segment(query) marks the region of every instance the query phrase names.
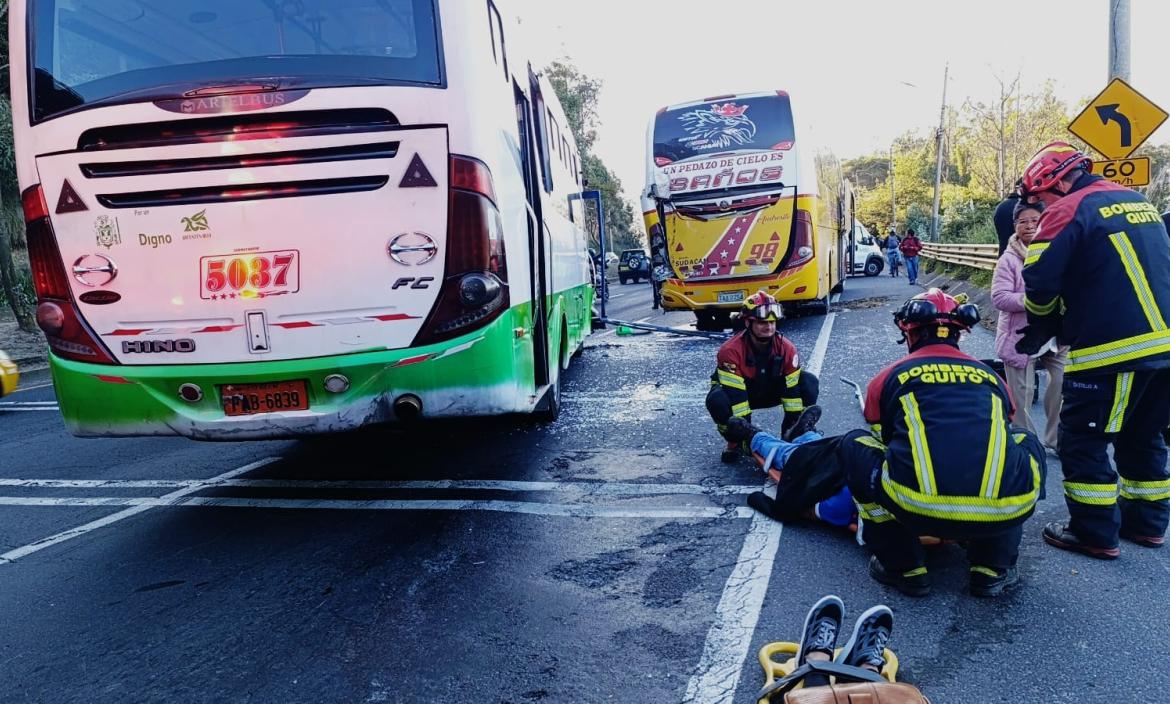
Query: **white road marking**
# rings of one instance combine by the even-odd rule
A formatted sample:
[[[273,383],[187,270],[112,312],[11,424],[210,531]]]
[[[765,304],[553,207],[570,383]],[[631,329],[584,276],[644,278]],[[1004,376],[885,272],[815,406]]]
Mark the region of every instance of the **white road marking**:
[[[725,585],[712,626],[708,632],[702,656],[689,682],[684,700],[685,704],[711,704],[732,702],[757,623],[770,580],[782,530],[782,524],[757,513],[753,519],[735,566]],[[830,313],[825,319],[805,369],[819,376],[823,365],[836,313]],[[774,487],[767,490],[774,497]]]
[[[487,500],[355,500],[210,497],[179,497],[169,495],[157,497],[0,497],[0,506],[84,507],[123,506],[132,507],[113,515],[125,517],[157,507],[202,507],[313,510],[376,510],[483,511],[517,513],[535,515],[586,518],[635,518],[680,519],[747,518],[754,512],[748,507],[725,508],[709,506],[630,507]],[[0,556],[0,563],[9,562],[54,543],[47,543],[51,538]],[[84,528],[100,527],[114,521],[96,525],[98,521],[60,535],[74,537]]]
[[[839,303],[842,294],[838,293],[837,294],[833,294],[831,298],[831,304],[835,304]]]
[[[0,406],[34,406],[53,405],[57,405],[57,401],[0,401]]]
[[[0,478],[0,487],[110,489],[175,488],[193,487],[200,489],[223,487],[279,489],[384,490],[456,490],[524,492],[582,493],[591,496],[627,496],[694,495],[723,496],[748,494],[759,489],[753,485],[732,485],[709,487],[696,484],[660,484],[638,483],[514,481],[500,480],[373,481],[357,480],[276,480],[231,478],[218,480],[178,479],[145,479],[141,480],[103,479],[82,479]]]
[[[42,388],[50,387],[53,385],[51,381],[39,384],[30,386],[21,386],[16,389],[13,393],[14,394],[26,391],[34,390]]]
[[[160,503],[147,505],[136,505],[102,518],[42,539],[0,555],[0,565],[9,563],[33,553],[149,510],[159,505],[169,505],[179,501],[184,497],[201,489],[205,485],[202,484],[183,488],[153,500]],[[230,479],[278,461],[281,458],[269,457],[240,467],[207,480],[212,482]]]
[[[8,406],[0,405],[0,412],[25,412],[48,411],[57,411],[60,409],[56,406],[44,406],[28,407]]]

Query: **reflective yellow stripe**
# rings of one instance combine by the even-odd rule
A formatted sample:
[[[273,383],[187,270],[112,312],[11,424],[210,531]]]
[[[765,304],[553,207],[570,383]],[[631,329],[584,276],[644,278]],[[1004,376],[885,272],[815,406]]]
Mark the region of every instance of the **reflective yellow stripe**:
[[[1063,484],[1066,497],[1075,502],[1088,505],[1109,506],[1116,504],[1118,493],[1118,487],[1116,483],[1096,484],[1071,482],[1065,481]]]
[[[1061,304],[1061,300],[1059,296],[1053,298],[1048,304],[1040,304],[1035,302],[1025,294],[1024,302],[1026,310],[1034,315],[1043,316],[1049,315],[1055,311],[1057,306]]]
[[[927,569],[924,565],[904,572],[902,574],[903,577],[911,577],[925,575],[927,574]]]
[[[1069,354],[1069,362],[1065,368],[1066,373],[1087,370],[1134,360],[1170,351],[1170,331],[1155,331],[1149,333],[1087,348],[1071,350]]]
[[[971,565],[968,572],[982,574],[995,579],[1001,575],[993,569],[983,566]]]
[[[733,415],[739,417],[748,416],[751,412],[750,403],[746,401],[732,405],[732,411]]]
[[[1105,432],[1110,433],[1119,433],[1122,427],[1125,411],[1128,405],[1132,384],[1133,372],[1127,372],[1117,374],[1115,396]]]
[[[887,448],[879,439],[869,436],[860,436],[854,439],[862,445],[885,452]]]
[[[786,387],[791,389],[797,387],[799,383],[801,372],[802,371],[798,369],[785,377]]]
[[[1170,498],[1170,478],[1156,481],[1133,481],[1122,477],[1120,496],[1132,500],[1160,501]]]
[[[798,412],[804,410],[804,405],[801,398],[798,397],[793,399],[789,398],[782,399],[782,403],[784,411],[789,412]]]
[[[1007,444],[1007,433],[1002,400],[997,396],[992,396],[991,423],[981,489],[981,495],[987,498],[995,498],[999,492],[1003,474]]]
[[[869,426],[874,436],[880,439],[882,434],[882,425],[879,423],[874,423]]]
[[[895,481],[889,476],[888,469],[883,468],[882,479],[883,487],[888,496],[903,509],[911,513],[944,520],[987,523],[1011,520],[1026,515],[1033,509],[1039,494],[1040,477],[1038,463],[1032,463],[1032,489],[1025,494],[991,499],[980,496],[925,495]]]
[[[728,387],[741,390],[746,390],[744,378],[738,375],[722,370],[718,370],[718,379],[721,384]]]
[[[911,444],[912,456],[918,479],[919,489],[926,494],[937,494],[931,457],[925,431],[925,426],[921,418],[918,405],[913,392],[900,397],[900,402],[908,425],[909,437]]]
[[[1045,250],[1050,246],[1050,242],[1034,242],[1028,246],[1024,263],[1025,267],[1029,266],[1037,261]]]
[[[1148,280],[1126,233],[1123,231],[1109,235],[1110,241],[1117,250],[1121,258],[1121,262],[1133,287],[1143,311],[1151,328],[1156,331],[1168,329],[1150,286]]]
[[[861,515],[864,520],[874,523],[882,523],[895,520],[895,517],[880,505],[873,503],[864,503],[855,501]]]

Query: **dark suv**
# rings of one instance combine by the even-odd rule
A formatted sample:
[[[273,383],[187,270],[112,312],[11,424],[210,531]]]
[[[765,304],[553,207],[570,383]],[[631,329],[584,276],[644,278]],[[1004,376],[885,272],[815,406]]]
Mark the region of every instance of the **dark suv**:
[[[638,249],[629,249],[621,252],[619,259],[618,271],[620,283],[625,284],[631,280],[635,283],[650,279],[650,257],[645,251]]]

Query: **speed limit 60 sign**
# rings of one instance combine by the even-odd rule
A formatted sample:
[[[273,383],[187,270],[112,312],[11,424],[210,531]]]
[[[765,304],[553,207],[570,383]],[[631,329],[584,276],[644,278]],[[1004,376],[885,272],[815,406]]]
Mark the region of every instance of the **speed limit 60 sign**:
[[[1149,157],[1140,157],[1129,159],[1094,161],[1092,167],[1092,173],[1118,184],[1128,187],[1144,186],[1149,184],[1151,167]]]

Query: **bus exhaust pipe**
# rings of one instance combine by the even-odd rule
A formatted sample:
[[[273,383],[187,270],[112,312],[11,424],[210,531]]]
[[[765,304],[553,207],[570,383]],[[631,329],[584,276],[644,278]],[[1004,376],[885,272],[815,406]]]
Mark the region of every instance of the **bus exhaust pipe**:
[[[393,409],[398,419],[405,422],[415,421],[422,416],[422,400],[413,394],[406,394],[397,398],[394,402]]]

